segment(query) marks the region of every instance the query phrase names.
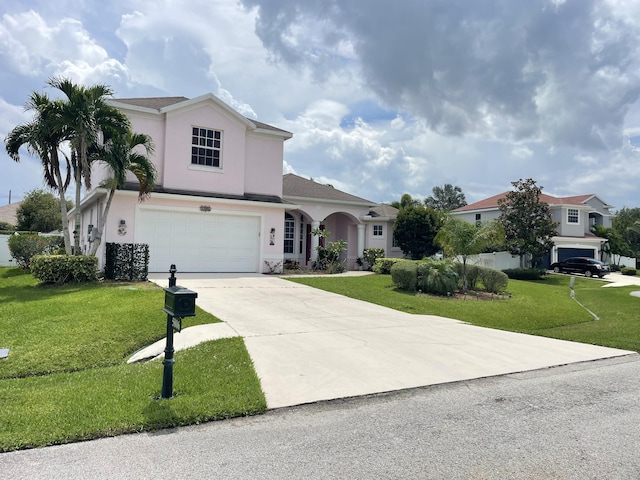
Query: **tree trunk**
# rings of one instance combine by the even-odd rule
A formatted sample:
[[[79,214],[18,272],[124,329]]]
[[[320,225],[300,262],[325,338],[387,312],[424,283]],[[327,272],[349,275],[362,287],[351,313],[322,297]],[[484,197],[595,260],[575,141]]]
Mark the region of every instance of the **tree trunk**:
[[[109,192],[106,204],[102,215],[100,218],[99,223],[92,246],[90,251],[90,255],[95,256],[98,249],[101,243],[103,234],[112,200],[114,196],[115,188],[111,188]]]
[[[67,255],[72,255],[72,249],[70,237],[68,215],[65,196],[65,191],[62,187],[62,180],[60,172],[56,171],[57,180],[59,187],[58,189],[60,201],[60,206],[62,221],[62,228],[64,241],[65,251]]]
[[[79,164],[76,164],[75,173],[76,190],[75,195],[75,207],[76,209],[75,213],[74,240],[74,248],[73,255],[81,255],[80,246],[81,213],[82,214],[80,206],[81,198],[82,181],[81,168]],[[78,160],[76,157],[76,163]]]

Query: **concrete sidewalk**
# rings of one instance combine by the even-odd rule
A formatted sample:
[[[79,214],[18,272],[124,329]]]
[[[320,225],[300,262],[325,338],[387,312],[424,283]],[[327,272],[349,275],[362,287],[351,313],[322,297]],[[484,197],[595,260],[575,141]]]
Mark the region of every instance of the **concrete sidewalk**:
[[[178,284],[198,292],[198,306],[226,322],[225,328],[244,338],[264,390],[269,408],[274,408],[334,399],[531,370],[566,364],[627,355],[637,355],[633,352],[471,326],[459,321],[431,315],[412,315],[294,283],[275,276],[256,275],[178,274]],[[167,286],[166,275],[149,276],[162,286]]]

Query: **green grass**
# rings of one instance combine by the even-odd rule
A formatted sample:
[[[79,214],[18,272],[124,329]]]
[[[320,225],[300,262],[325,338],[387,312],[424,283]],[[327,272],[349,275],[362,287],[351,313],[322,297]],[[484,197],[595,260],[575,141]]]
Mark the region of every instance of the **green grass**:
[[[576,277],[575,284],[576,298],[601,319],[595,322],[591,315],[570,298],[569,276],[551,275],[538,282],[510,280],[507,288],[513,294],[511,299],[488,301],[467,300],[463,301],[409,293],[396,290],[389,275],[370,275],[358,277],[324,277],[290,278],[292,281],[414,314],[431,314],[465,321],[475,325],[600,345],[640,352],[640,299],[629,295],[631,291],[640,289],[640,287],[620,287],[602,288],[603,281]]]
[[[0,268],[0,348],[10,348],[9,357],[0,361],[0,451],[48,445],[118,434],[194,423],[266,411],[266,402],[250,358],[241,338],[224,339],[205,343],[175,354],[174,381],[174,399],[160,400],[163,366],[159,361],[128,365],[125,360],[138,349],[163,337],[166,326],[166,314],[162,311],[164,291],[149,283],[129,284],[72,285],[59,288],[38,286],[32,277],[15,269]],[[183,320],[184,327],[220,321],[198,308],[196,316]]]

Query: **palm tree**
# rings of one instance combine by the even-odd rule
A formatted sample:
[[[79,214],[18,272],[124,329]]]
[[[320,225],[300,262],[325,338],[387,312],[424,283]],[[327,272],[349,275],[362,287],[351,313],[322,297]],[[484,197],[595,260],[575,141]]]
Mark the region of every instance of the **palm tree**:
[[[494,221],[483,225],[479,227],[469,222],[449,216],[447,216],[446,220],[433,241],[442,246],[446,254],[452,256],[458,256],[462,257],[463,270],[463,292],[467,292],[467,282],[466,273],[467,259],[471,256],[478,255],[487,248],[491,246],[500,244],[504,239],[504,232],[500,224]]]
[[[63,121],[67,128],[66,133],[66,139],[70,141],[72,150],[71,163],[73,168],[76,187],[76,202],[74,237],[74,250],[76,254],[80,254],[80,235],[81,213],[80,205],[82,181],[87,189],[91,189],[91,171],[89,153],[91,147],[100,143],[101,137],[124,135],[130,128],[130,123],[126,115],[106,103],[106,97],[112,95],[113,91],[108,86],[100,84],[89,87],[80,86],[75,84],[68,79],[60,78],[54,78],[48,81],[49,85],[61,91],[67,97],[64,103],[63,116]]]
[[[65,194],[71,180],[71,167],[69,158],[60,151],[60,145],[65,140],[66,134],[65,124],[62,120],[64,105],[60,100],[52,101],[46,95],[35,92],[31,94],[26,109],[35,111],[35,118],[29,122],[18,125],[10,131],[5,139],[5,148],[10,157],[16,162],[20,161],[20,148],[26,144],[28,153],[39,156],[43,167],[45,184],[59,194],[65,250],[68,255],[72,253],[67,215],[67,205]],[[64,159],[64,177],[61,169],[60,158],[61,152]]]
[[[157,174],[155,167],[148,157],[154,153],[154,147],[150,136],[133,132],[129,130],[124,134],[120,134],[106,140],[103,145],[95,146],[89,153],[89,162],[98,161],[106,163],[113,175],[101,185],[108,189],[108,196],[104,211],[100,219],[90,253],[90,255],[95,255],[100,245],[109,210],[116,190],[125,188],[127,172],[131,172],[137,178],[139,185],[139,200],[144,200],[154,188]]]

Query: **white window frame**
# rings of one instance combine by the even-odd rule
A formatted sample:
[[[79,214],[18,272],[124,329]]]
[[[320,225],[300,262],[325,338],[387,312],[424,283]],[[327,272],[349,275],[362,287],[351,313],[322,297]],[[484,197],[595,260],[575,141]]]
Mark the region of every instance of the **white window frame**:
[[[381,224],[377,224],[372,226],[372,237],[381,239],[384,238],[384,226]]]
[[[580,213],[579,209],[575,208],[568,208],[567,211],[567,224],[578,225],[580,224]],[[572,218],[575,218],[575,221],[572,221]]]
[[[205,169],[222,170],[222,157],[223,131],[206,127],[193,125],[191,135],[191,148],[190,167],[197,169]],[[206,164],[209,151],[211,155],[211,165]]]
[[[284,235],[283,254],[295,254],[295,218],[289,214],[285,212]],[[287,246],[290,246],[289,252]]]

